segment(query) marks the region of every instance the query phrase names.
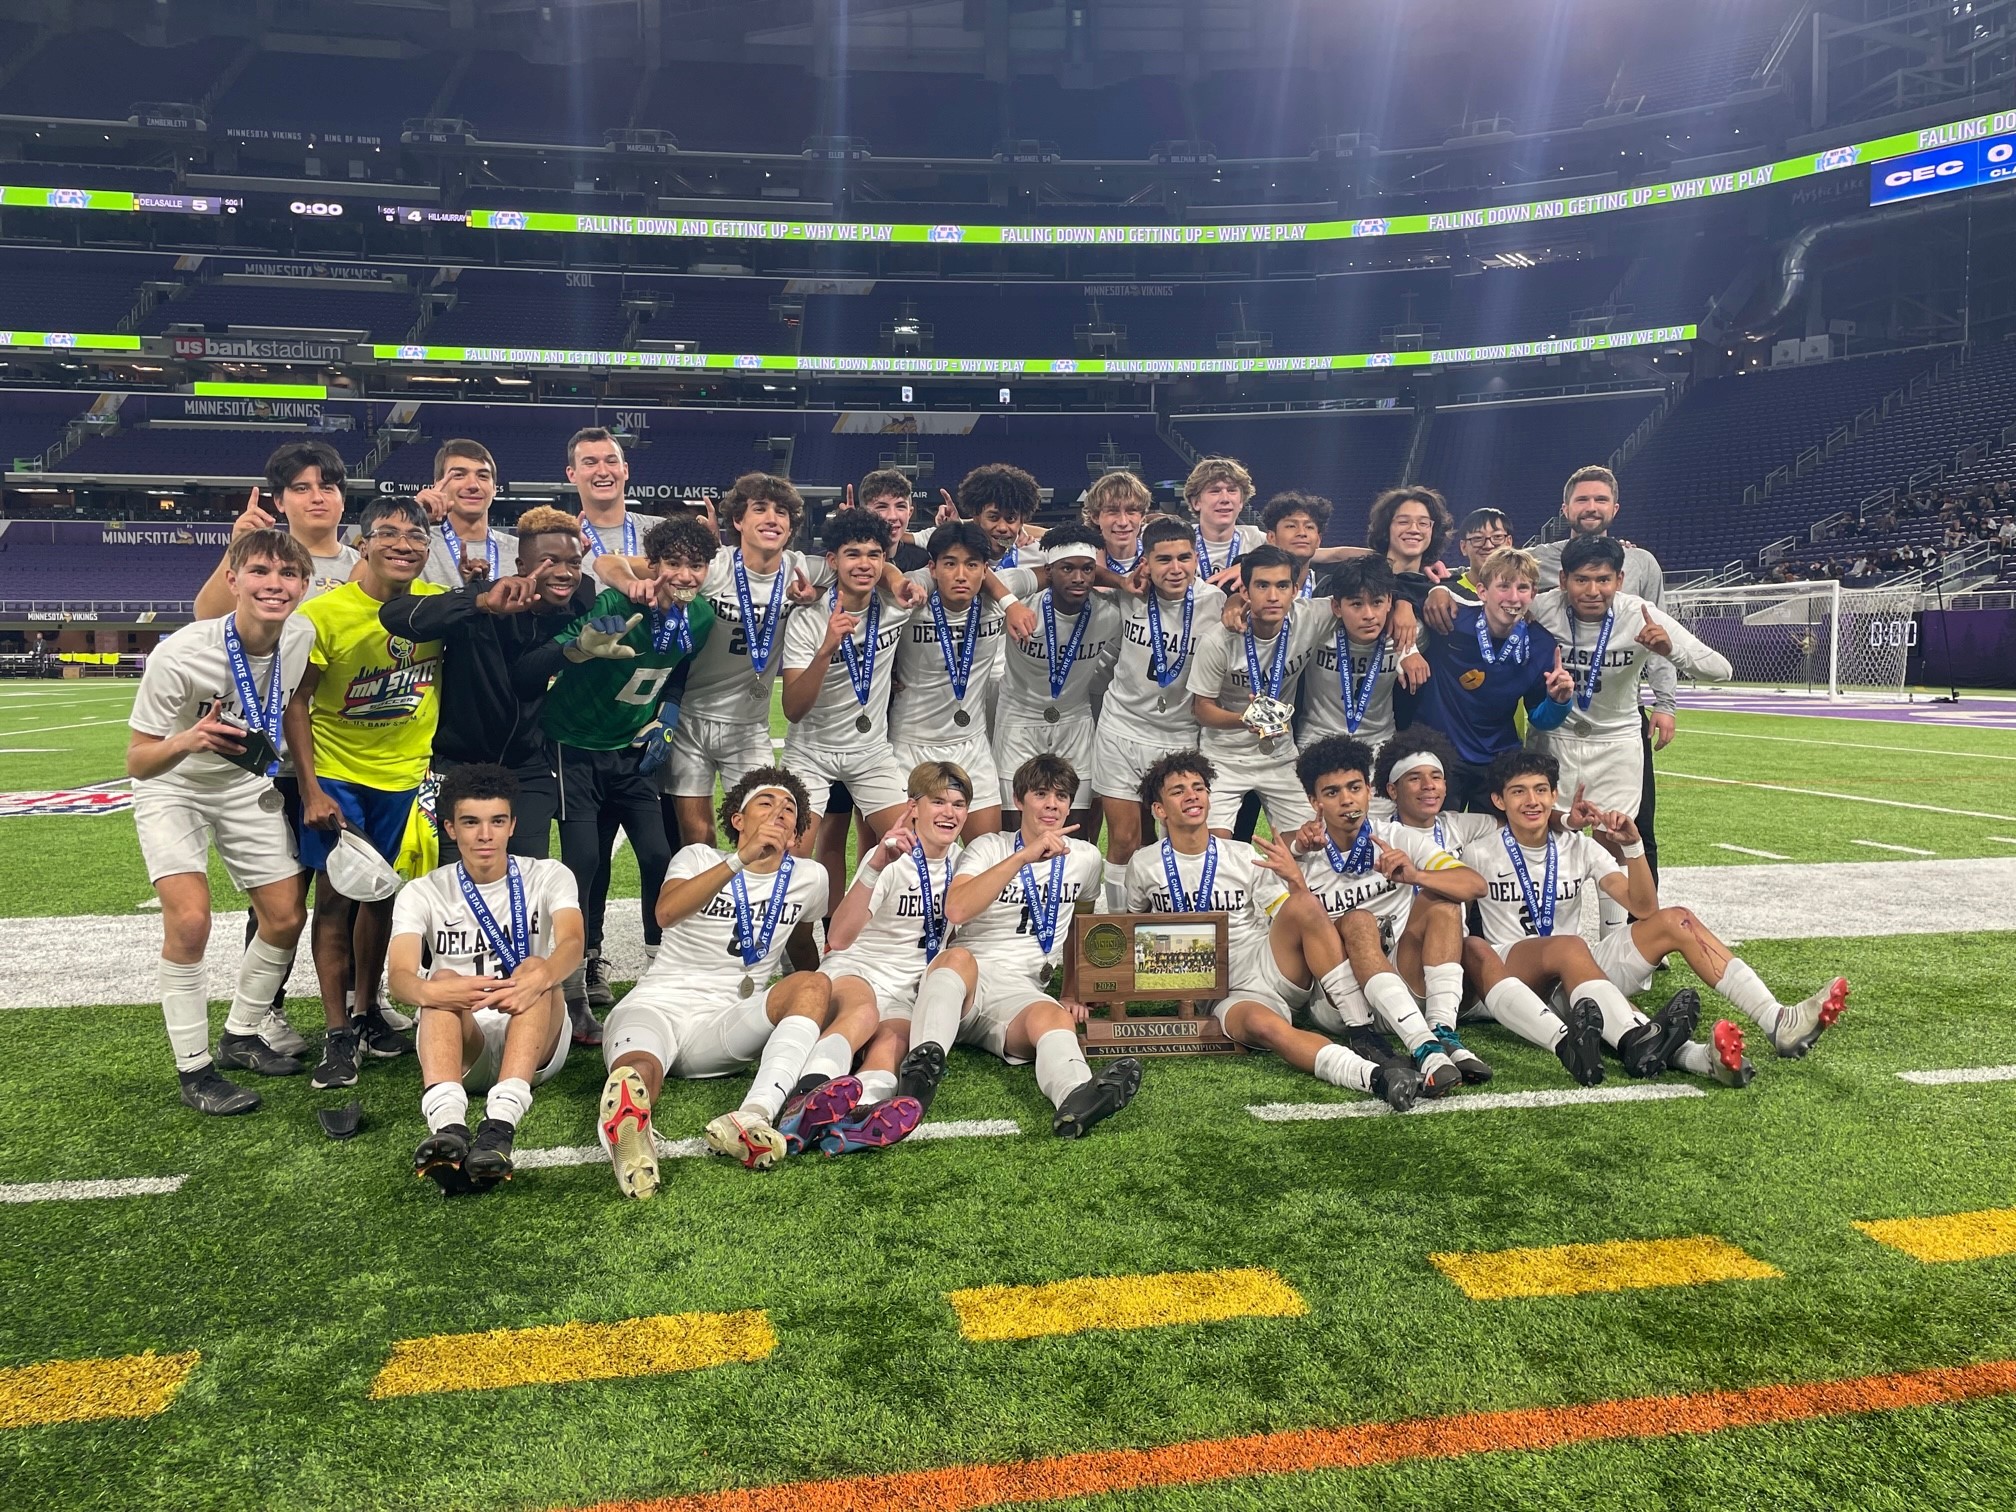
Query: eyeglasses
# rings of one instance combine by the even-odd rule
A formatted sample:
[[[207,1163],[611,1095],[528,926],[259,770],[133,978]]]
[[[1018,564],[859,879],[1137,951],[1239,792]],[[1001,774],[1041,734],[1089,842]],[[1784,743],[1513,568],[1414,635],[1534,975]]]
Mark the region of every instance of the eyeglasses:
[[[1508,532],[1497,531],[1495,532],[1477,532],[1464,537],[1464,544],[1470,546],[1495,546],[1508,544],[1511,538]]]
[[[364,539],[389,544],[403,544],[421,546],[430,545],[431,537],[427,532],[416,530],[402,530],[377,528],[371,531]]]

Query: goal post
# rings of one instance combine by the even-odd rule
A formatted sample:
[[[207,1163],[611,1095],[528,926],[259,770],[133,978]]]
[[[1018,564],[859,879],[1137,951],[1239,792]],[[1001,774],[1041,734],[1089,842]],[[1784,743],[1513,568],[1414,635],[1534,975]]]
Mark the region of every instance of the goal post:
[[[1829,697],[1852,695],[1904,698],[1907,663],[1916,641],[1920,591],[1916,586],[1852,588],[1826,581],[1673,588],[1666,595],[1664,608],[1692,632],[1731,661],[1734,683]]]

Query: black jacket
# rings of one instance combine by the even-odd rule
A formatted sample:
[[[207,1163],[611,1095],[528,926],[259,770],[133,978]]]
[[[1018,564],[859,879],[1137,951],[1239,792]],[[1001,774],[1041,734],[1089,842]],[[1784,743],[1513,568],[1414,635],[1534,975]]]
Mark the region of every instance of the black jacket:
[[[381,606],[380,622],[388,631],[417,641],[439,639],[444,643],[439,695],[440,711],[433,755],[442,762],[496,762],[516,770],[545,764],[540,714],[546,688],[562,657],[554,637],[590,608],[596,594],[586,579],[563,609],[492,616],[479,608],[476,601],[488,583],[475,583],[447,593],[396,597]]]

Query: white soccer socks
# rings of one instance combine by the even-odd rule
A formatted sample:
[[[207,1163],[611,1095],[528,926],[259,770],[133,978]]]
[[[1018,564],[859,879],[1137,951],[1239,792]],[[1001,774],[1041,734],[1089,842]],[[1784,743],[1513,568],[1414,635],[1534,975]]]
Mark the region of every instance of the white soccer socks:
[[[529,1110],[533,1099],[531,1086],[525,1079],[513,1077],[500,1080],[492,1086],[486,1097],[485,1117],[510,1123],[515,1128]]]
[[[225,1033],[237,1035],[257,1035],[293,964],[293,950],[280,948],[255,935],[242,958],[235,993],[225,1025]]]
[[[1060,1106],[1069,1094],[1093,1078],[1074,1029],[1052,1029],[1038,1039],[1035,1046],[1035,1075],[1039,1088],[1054,1106]]]
[[[1566,1035],[1566,1025],[1525,984],[1509,976],[1491,988],[1484,996],[1485,1007],[1495,1021],[1521,1038],[1544,1049],[1554,1050]]]
[[[913,1050],[926,1043],[935,1043],[948,1052],[956,1040],[966,1000],[966,985],[956,971],[944,967],[926,972],[919,990],[912,1017],[911,1046]]]
[[[1371,1008],[1347,962],[1334,968],[1320,976],[1319,983],[1343,1023],[1352,1028],[1371,1026],[1372,1021]]]
[[[1366,1093],[1372,1092],[1372,1064],[1344,1046],[1332,1042],[1316,1052],[1313,1070],[1316,1077],[1330,1085]]]
[[[862,1104],[866,1105],[888,1100],[896,1094],[898,1079],[895,1072],[883,1070],[865,1070],[857,1074],[863,1086]]]
[[[1434,1041],[1434,1037],[1421,1013],[1410,990],[1396,973],[1380,972],[1363,984],[1364,995],[1392,1031],[1400,1036],[1410,1052]]]
[[[1711,984],[1717,993],[1750,1018],[1768,1035],[1776,1031],[1784,1010],[1771,992],[1746,963],[1732,956],[1718,982]]]
[[[831,1079],[846,1075],[851,1067],[854,1051],[844,1035],[830,1033],[819,1039],[805,1062],[802,1075]]]
[[[189,963],[172,962],[164,957],[159,961],[157,978],[167,1033],[174,1053],[178,1072],[193,1072],[210,1064],[207,982],[207,971],[203,962]]]
[[[1436,965],[1424,965],[1423,971],[1426,994],[1426,1018],[1432,1028],[1452,1028],[1456,1026],[1463,994],[1463,967],[1456,962]]]
[[[429,1134],[437,1133],[451,1125],[467,1125],[469,1095],[461,1081],[443,1081],[427,1087],[423,1093],[421,1109]]]
[[[1114,913],[1126,912],[1126,883],[1127,865],[1109,860],[1104,864],[1102,897],[1106,911]]]
[[[1571,992],[1564,989],[1564,994],[1571,1002],[1585,998],[1596,1003],[1603,1016],[1602,1039],[1614,1050],[1623,1036],[1649,1021],[1647,1017],[1635,1007],[1619,988],[1606,979],[1593,979],[1577,985]]]
[[[777,1118],[789,1093],[804,1073],[808,1059],[821,1034],[820,1027],[813,1019],[791,1014],[776,1024],[767,1039],[751,1086],[742,1104],[742,1111],[758,1111],[766,1121]]]

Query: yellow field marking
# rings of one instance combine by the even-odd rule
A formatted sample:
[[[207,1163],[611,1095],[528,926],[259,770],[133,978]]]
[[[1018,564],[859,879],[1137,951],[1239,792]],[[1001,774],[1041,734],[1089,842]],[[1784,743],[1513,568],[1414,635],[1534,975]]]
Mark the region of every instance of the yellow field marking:
[[[2016,1209],[1992,1209],[1927,1218],[1857,1222],[1854,1226],[1879,1243],[1901,1251],[1922,1262],[1935,1263],[1981,1259],[2016,1254]]]
[[[673,1373],[764,1359],[776,1348],[776,1338],[762,1309],[725,1313],[694,1313],[640,1317],[611,1324],[572,1323],[516,1330],[440,1335],[399,1341],[369,1390],[372,1398]]]
[[[1296,1317],[1309,1311],[1301,1296],[1271,1269],[1252,1268],[1133,1276],[1080,1278],[1033,1286],[992,1286],[957,1291],[946,1294],[968,1341],[985,1342],[1074,1333],[1096,1329],[1120,1330],[1251,1317]]]
[[[1578,1244],[1488,1252],[1431,1254],[1430,1261],[1472,1300],[1493,1300],[1700,1284],[1718,1281],[1780,1278],[1781,1271],[1710,1235],[1682,1239]]]
[[[198,1351],[159,1356],[151,1351],[140,1355],[75,1361],[55,1361],[0,1370],[0,1429],[106,1419],[150,1417],[162,1411],[170,1404],[200,1360]]]

